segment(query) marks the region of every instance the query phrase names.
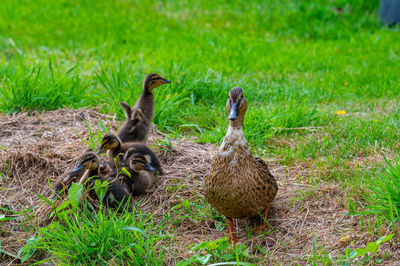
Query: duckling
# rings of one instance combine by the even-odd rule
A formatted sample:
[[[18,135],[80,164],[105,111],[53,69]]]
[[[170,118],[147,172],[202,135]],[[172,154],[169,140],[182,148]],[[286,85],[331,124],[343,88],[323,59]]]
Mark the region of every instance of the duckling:
[[[211,166],[210,173],[205,178],[204,186],[205,190],[205,198],[217,211],[226,216],[233,244],[235,244],[239,241],[234,232],[232,218],[236,219],[254,216],[264,211],[265,222],[268,218],[268,213],[271,203],[277,194],[278,188],[277,184],[266,163],[261,159],[253,157],[249,148],[242,129],[244,118],[247,108],[247,101],[243,96],[243,92],[241,88],[234,88],[230,90],[226,106],[229,112],[229,128],[217,155],[214,159]],[[262,227],[267,225],[264,223]]]
[[[80,157],[79,163],[72,171],[68,172],[61,176],[57,182],[54,186],[54,199],[64,190],[62,189],[67,190],[70,185],[74,182],[80,181],[81,183],[84,181],[82,178],[85,174],[87,178],[88,177],[98,176],[99,172],[104,173],[105,166],[99,163],[99,160],[96,154],[92,152],[87,152]]]
[[[129,168],[125,168],[125,172],[121,167],[113,169],[102,181],[107,180],[109,181],[109,186],[104,199],[104,203],[113,208],[118,208],[122,203],[126,208],[131,195],[137,196],[148,192],[154,182],[154,175],[151,171],[157,171],[148,161],[145,155],[136,153],[129,158]],[[133,200],[130,200],[128,205],[131,209],[133,205]]]
[[[149,162],[154,166],[159,174],[162,175],[163,173],[160,163],[156,155],[152,152],[150,148],[143,143],[131,142],[124,143],[122,144],[118,136],[112,133],[108,133],[110,134],[105,135],[102,140],[101,145],[97,151],[97,154],[101,153],[104,149],[108,151],[108,156],[112,168],[114,165],[114,158],[116,158],[116,163],[117,167],[122,166],[129,167],[127,160],[131,155],[133,153],[140,153],[147,157]]]
[[[131,109],[131,107],[125,102],[121,101],[120,104],[125,110],[126,120],[122,126],[119,130],[117,135],[120,139],[122,143],[135,141],[142,142],[146,142],[148,137],[149,129],[149,124],[147,120],[145,120],[141,109],[139,108],[135,108]]]
[[[144,119],[146,120],[149,126],[150,126],[154,116],[154,97],[153,90],[158,87],[164,84],[171,83],[171,81],[163,78],[160,75],[152,73],[147,75],[144,81],[143,87],[143,91],[139,98],[135,104],[134,108],[139,108],[142,110]],[[151,130],[148,126],[147,131]]]
[[[154,185],[154,173],[152,173],[157,171],[155,167],[151,163],[150,157],[141,153],[133,153],[129,158],[129,166],[131,170],[135,175],[130,178],[126,180],[126,183],[131,186],[131,190],[133,195],[140,195],[150,191],[148,190]]]
[[[130,107],[126,102],[120,102],[121,107],[124,108],[127,120],[121,128],[118,133],[118,135],[122,142],[137,141],[146,142],[150,128],[154,115],[154,97],[153,90],[158,87],[165,84],[172,82],[161,77],[160,75],[151,73],[147,75],[144,81],[142,93],[132,109]],[[134,114],[135,118],[131,118]]]
[[[105,177],[101,179],[102,181],[107,180],[109,181],[108,185],[108,189],[102,202],[112,208],[117,208],[121,205],[128,208],[128,209],[132,209],[133,205],[133,201],[131,199],[131,188],[125,184],[122,180],[129,177],[124,173],[123,174],[122,168],[114,169]]]

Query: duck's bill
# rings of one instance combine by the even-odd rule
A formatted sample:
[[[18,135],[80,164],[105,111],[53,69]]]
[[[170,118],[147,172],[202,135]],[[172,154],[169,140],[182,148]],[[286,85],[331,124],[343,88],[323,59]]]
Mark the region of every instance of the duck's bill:
[[[232,102],[230,111],[229,116],[228,118],[233,121],[234,119],[235,121],[238,117],[239,110],[238,109],[238,103],[233,103]]]
[[[103,147],[101,145],[96,152],[96,154],[100,154],[102,150]]]
[[[79,164],[78,165],[78,166],[72,170],[72,172],[76,172],[84,168],[84,167],[81,163]]]
[[[163,79],[163,84],[171,83],[171,81],[166,79]]]
[[[147,170],[153,171],[153,172],[157,170],[149,163],[146,163],[145,168]]]

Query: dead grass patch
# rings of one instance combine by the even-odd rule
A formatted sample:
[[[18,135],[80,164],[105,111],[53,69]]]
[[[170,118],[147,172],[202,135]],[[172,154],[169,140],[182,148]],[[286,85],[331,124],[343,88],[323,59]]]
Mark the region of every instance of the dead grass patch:
[[[279,182],[279,192],[270,210],[269,221],[272,228],[267,232],[249,237],[249,230],[253,225],[251,219],[236,220],[235,225],[239,238],[243,239],[245,244],[251,247],[252,253],[267,263],[276,263],[286,265],[295,263],[307,264],[305,257],[312,254],[313,237],[315,236],[318,251],[323,247],[333,256],[343,254],[346,248],[359,248],[378,238],[366,230],[362,231],[358,217],[343,215],[347,210],[347,190],[337,184],[320,181],[315,184],[309,180],[319,180],[317,171],[309,164],[299,162],[287,167],[272,161],[269,168]],[[6,150],[0,150],[0,169],[4,169],[5,176],[1,183],[0,196],[1,206],[10,208],[17,211],[38,205],[42,202],[35,193],[50,197],[48,179],[53,183],[63,173],[72,167],[83,152],[84,145],[80,137],[88,139],[88,133],[83,119],[93,123],[99,120],[108,121],[113,129],[117,128],[118,124],[113,117],[100,114],[93,110],[80,109],[78,110],[60,110],[29,115],[25,113],[11,116],[0,116],[0,145],[4,146]],[[203,198],[203,178],[208,172],[212,159],[218,148],[216,145],[195,143],[188,139],[175,140],[169,138],[172,145],[165,144],[167,136],[153,129],[149,143],[153,145],[162,163],[165,175],[157,178],[153,193],[144,196],[140,205],[143,211],[154,213],[157,220],[161,218],[184,199],[197,202]],[[166,263],[173,264],[182,259],[189,257],[189,245],[206,240],[213,240],[227,235],[227,228],[218,232],[213,219],[196,219],[184,218],[170,231],[175,233],[174,240],[166,243],[169,254],[165,259]],[[17,221],[7,221],[0,224],[1,247],[6,251],[16,254],[30,236],[26,234]],[[385,244],[381,253],[385,252],[389,254],[385,261],[400,261],[400,252],[391,244]],[[11,258],[1,253],[0,263],[17,263]],[[267,255],[257,252],[256,245],[268,250]]]

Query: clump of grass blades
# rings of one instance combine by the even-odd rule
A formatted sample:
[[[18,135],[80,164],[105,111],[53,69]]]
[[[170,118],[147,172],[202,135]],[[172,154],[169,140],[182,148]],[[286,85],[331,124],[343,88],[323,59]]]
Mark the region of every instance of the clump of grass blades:
[[[392,222],[392,226],[394,226],[395,222],[398,222],[400,217],[399,212],[400,214],[400,157],[395,157],[392,162],[391,162],[385,158],[385,164],[387,164],[383,166],[383,172],[371,177],[371,181],[369,187],[370,193],[368,196],[369,203],[367,206],[368,211],[357,214],[372,214],[381,215],[385,218]]]
[[[0,87],[0,110],[5,111],[9,113],[16,112],[23,110],[53,110],[64,106],[79,107],[85,104],[88,100],[85,94],[86,86],[77,73],[75,75],[76,65],[63,73],[51,59],[46,63],[38,63],[28,68],[20,60],[15,69],[11,70],[4,74],[4,85]]]
[[[111,262],[113,264],[158,265],[163,264],[163,251],[160,242],[165,236],[161,233],[163,229],[163,225],[154,223],[152,216],[144,214],[135,208],[131,211],[121,208],[121,213],[101,207],[99,211],[94,211],[90,205],[86,203],[79,209],[75,210],[68,215],[58,215],[60,220],[56,221],[45,227],[39,229],[38,234],[35,239],[28,244],[25,252],[29,252],[29,250],[43,250],[51,254],[51,258],[44,261],[52,260],[58,263],[65,264],[85,264],[89,262],[94,265],[105,265]]]

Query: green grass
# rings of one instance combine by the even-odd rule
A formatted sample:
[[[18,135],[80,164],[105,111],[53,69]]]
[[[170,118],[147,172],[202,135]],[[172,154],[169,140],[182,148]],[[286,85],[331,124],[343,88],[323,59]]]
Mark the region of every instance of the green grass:
[[[70,202],[72,207],[75,199],[70,197],[68,201],[64,204],[59,206],[56,213],[58,219],[47,226],[38,229],[37,235],[29,240],[22,253],[22,261],[26,260],[37,251],[43,250],[49,253],[51,257],[45,259],[40,262],[51,261],[58,264],[86,264],[89,262],[93,265],[106,265],[110,262],[114,264],[121,264],[132,263],[136,265],[160,265],[163,261],[163,250],[161,242],[166,237],[164,229],[165,225],[163,222],[156,224],[153,220],[152,215],[143,214],[137,207],[130,211],[121,208],[119,213],[101,206],[99,210],[95,210],[89,203],[82,203],[80,208],[67,208]]]
[[[244,128],[246,137],[256,154],[275,159],[284,165],[300,162],[320,174],[311,183],[321,180],[337,183],[351,192],[347,202],[355,202],[371,181],[367,176],[382,172],[380,164],[366,165],[363,160],[399,151],[400,112],[398,108],[400,101],[400,50],[398,28],[391,31],[379,23],[378,12],[379,1],[334,0],[244,1],[138,1],[132,0],[120,1],[68,0],[54,1],[4,0],[0,12],[0,111],[7,113],[26,111],[99,106],[102,112],[116,114],[122,119],[125,115],[119,105],[120,99],[133,104],[140,93],[145,75],[151,72],[159,73],[173,82],[156,89],[155,123],[159,129],[174,137],[193,136],[200,142],[218,143],[225,134],[228,123],[225,105],[229,89],[238,86],[243,88],[249,105]],[[94,147],[101,135],[89,124],[90,139],[87,144]],[[337,110],[346,110],[345,116],[334,115]],[[105,133],[107,126],[99,125]]]

